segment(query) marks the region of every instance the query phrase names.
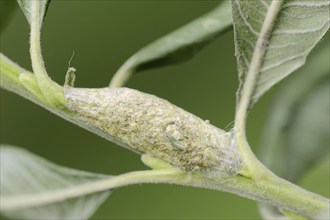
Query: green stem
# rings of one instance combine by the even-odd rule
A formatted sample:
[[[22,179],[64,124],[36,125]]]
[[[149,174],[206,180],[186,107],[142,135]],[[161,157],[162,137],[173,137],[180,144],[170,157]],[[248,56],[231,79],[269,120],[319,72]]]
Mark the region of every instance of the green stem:
[[[272,205],[294,213],[315,219],[319,219],[322,214],[330,212],[330,200],[326,198],[308,191],[302,188],[276,176],[269,171],[264,173],[263,178],[259,178],[258,180],[250,179],[243,176],[229,176],[221,177],[210,180],[203,178],[199,179],[195,176],[193,186],[205,187],[218,190],[230,192],[241,196],[247,198]]]
[[[26,208],[45,205],[83,196],[90,194],[130,185],[145,183],[164,183],[198,187],[230,192],[252,199],[272,204],[290,211],[304,215],[312,218],[316,218],[329,209],[329,202],[327,199],[309,192],[286,181],[276,178],[270,178],[266,177],[264,181],[256,183],[250,179],[233,175],[231,176],[223,176],[219,178],[210,179],[200,174],[187,173],[181,170],[171,168],[167,169],[162,169],[147,171],[136,171],[114,177],[110,177],[105,179],[65,189],[32,195],[16,196],[2,199],[1,211],[11,211],[17,209]]]
[[[277,17],[280,11],[283,0],[278,0],[276,1],[272,1],[260,31],[255,47],[253,54],[248,72],[240,94],[241,96],[238,104],[236,113],[235,118],[235,132],[237,143],[239,149],[242,154],[244,161],[249,168],[250,175],[257,176],[263,173],[264,167],[257,159],[253,153],[247,141],[246,130],[246,122],[248,111],[252,103],[251,99],[255,90],[257,79],[259,75],[264,56],[267,51],[265,45],[267,45],[270,35],[275,23]]]
[[[285,180],[272,175],[269,175],[262,179],[259,179],[257,184],[263,191],[263,202],[269,203],[285,210],[289,210],[292,212],[315,219],[321,216],[321,215],[330,211],[330,201],[326,198],[308,191],[289,182]]]
[[[27,99],[40,106],[61,117],[67,120],[80,126],[84,126],[80,123],[74,119],[74,113],[70,111],[65,108],[58,108],[51,104],[43,98],[39,98],[41,94],[36,95],[33,91],[28,89],[29,87],[36,88],[37,85],[35,80],[30,80],[26,82],[26,75],[32,75],[31,72],[19,66],[4,55],[0,52],[0,86],[5,89],[15,93]],[[31,85],[24,85],[24,82],[28,83]]]
[[[120,68],[115,74],[112,78],[109,87],[112,88],[118,88],[124,86],[131,77],[132,75],[135,71],[133,64],[135,63],[134,56],[131,57],[131,58],[126,61],[124,65],[120,67]]]
[[[38,1],[32,1],[31,14],[31,21],[30,44],[30,53],[32,64],[33,71],[37,81],[40,89],[45,97],[48,101],[50,105],[57,107],[61,107],[66,106],[66,101],[64,97],[62,87],[52,80],[50,78],[47,73],[44,63],[41,50],[40,38],[41,32],[41,27],[39,6],[40,2]]]
[[[186,180],[184,172],[174,169],[170,169],[166,170],[159,170],[137,171],[128,173],[113,177],[109,177],[102,180],[97,181],[80,185],[73,187],[69,187],[65,189],[52,191],[35,195],[14,196],[12,197],[2,199],[1,207],[1,211],[10,211],[18,209],[45,205],[70,199],[90,194],[130,185],[145,183],[167,183],[172,181],[183,184]]]
[[[30,72],[20,67],[5,56],[1,53],[0,54],[0,83],[1,87],[2,87],[10,91],[17,93],[22,96],[28,99],[32,99],[32,96],[24,86],[20,83],[19,78],[19,74],[26,72],[26,73]]]

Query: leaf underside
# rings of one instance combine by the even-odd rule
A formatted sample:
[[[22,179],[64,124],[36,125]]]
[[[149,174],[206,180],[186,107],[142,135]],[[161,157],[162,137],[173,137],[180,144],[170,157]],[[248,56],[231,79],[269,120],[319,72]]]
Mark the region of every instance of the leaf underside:
[[[269,18],[274,10],[272,7],[277,0],[252,0],[248,1],[242,0],[232,0],[235,36],[236,54],[238,66],[239,77],[241,81],[241,88],[244,86],[244,82],[248,74],[256,74],[256,79],[253,85],[253,92],[250,98],[250,105],[254,104],[260,97],[274,85],[304,64],[307,56],[310,52],[329,29],[329,8],[330,2],[327,0],[284,0],[281,6],[280,11],[271,21],[274,25],[269,34],[267,34],[266,39],[259,39],[264,44],[257,46],[257,42],[260,35],[261,30],[268,27],[264,24],[267,17]],[[254,54],[255,50],[265,51],[264,55],[258,60],[260,67],[253,73],[249,72]],[[238,99],[242,96],[240,89],[238,93]]]
[[[16,196],[29,195],[37,195],[41,196],[50,192],[63,190],[73,188],[80,185],[109,177],[102,175],[89,173],[59,166],[49,162],[25,150],[15,147],[7,145],[2,145],[0,149],[1,155],[1,177],[0,181],[1,191],[1,214],[9,218],[16,219],[88,219],[94,212],[98,208],[100,204],[106,200],[111,192],[102,192],[69,199],[45,205],[25,208],[14,208],[9,210],[8,206],[8,202]],[[26,201],[27,205],[30,202]]]

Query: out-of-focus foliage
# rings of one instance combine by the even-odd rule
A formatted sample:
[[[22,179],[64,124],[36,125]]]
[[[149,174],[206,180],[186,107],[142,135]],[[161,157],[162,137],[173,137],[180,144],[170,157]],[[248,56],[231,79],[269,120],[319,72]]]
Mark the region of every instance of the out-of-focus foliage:
[[[268,167],[278,175],[292,182],[296,183],[313,167],[329,157],[330,134],[329,123],[330,119],[329,78],[329,56],[330,48],[327,40],[306,65],[284,84],[271,107],[271,111],[263,132],[261,143],[261,159]],[[276,215],[276,209],[271,207],[265,206],[263,211],[267,211]]]
[[[71,189],[87,183],[102,179],[109,178],[109,176],[99,175],[62,167],[49,162],[27,151],[20,148],[6,145],[2,145],[0,149],[1,161],[1,177],[0,179],[1,191],[1,213],[12,219],[40,219],[40,220],[52,218],[53,219],[88,219],[100,205],[103,202],[108,198],[110,192],[101,192],[74,198],[65,199],[65,193],[63,196],[63,191]],[[29,200],[25,201],[21,196],[26,195],[27,199],[31,196],[47,198],[47,193],[53,193],[58,196],[61,194],[64,200],[58,202],[46,203],[20,209],[15,208],[11,210],[11,203],[25,205],[29,203],[31,206],[35,200]],[[16,201],[15,196],[20,196],[20,201]]]

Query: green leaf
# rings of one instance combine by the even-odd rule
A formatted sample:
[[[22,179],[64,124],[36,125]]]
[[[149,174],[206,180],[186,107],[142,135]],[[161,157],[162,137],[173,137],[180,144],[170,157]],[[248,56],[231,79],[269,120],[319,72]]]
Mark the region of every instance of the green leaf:
[[[45,18],[47,11],[49,5],[51,0],[17,0],[18,3],[22,10],[30,25],[31,25],[32,21],[32,7],[34,3],[37,4],[38,4],[39,14],[39,18],[40,28],[42,23]]]
[[[0,147],[1,157],[1,204],[0,209],[2,214],[8,218],[17,219],[88,219],[104,200],[108,198],[110,191],[100,192],[77,197],[70,197],[70,192],[74,191],[74,188],[98,180],[109,178],[108,176],[84,172],[55,165],[25,150],[12,146],[4,145]],[[38,199],[33,199],[33,197],[38,197]],[[68,193],[63,194],[64,190]]]
[[[330,54],[329,49],[330,45],[328,44],[323,47],[321,51],[311,58],[310,62],[288,81],[284,84],[271,107],[271,111],[262,136],[261,145],[261,160],[273,171],[278,175],[292,182],[297,182],[313,167],[329,156],[330,134],[329,126],[330,116],[329,64]],[[283,216],[277,208],[264,204],[260,204],[260,209],[263,216],[267,218],[274,218],[277,216]]]
[[[245,112],[252,105],[267,91],[274,85],[304,64],[307,56],[310,52],[329,29],[329,8],[330,2],[328,0],[258,0],[246,1],[232,0],[235,37],[236,55],[238,63],[238,70],[241,81],[241,88],[238,94],[239,101],[244,103]]]
[[[15,6],[16,6],[14,1],[5,0],[1,0],[0,3],[1,12],[0,17],[0,33],[4,32],[3,31],[7,26],[16,8]]]
[[[179,62],[187,60],[193,56],[203,47],[212,41],[218,36],[230,29],[232,24],[231,6],[229,1],[225,0],[216,9],[184,26],[146,46],[140,50],[127,60],[120,68],[114,76],[110,84],[110,87],[118,87],[123,86],[133,73],[143,70]]]

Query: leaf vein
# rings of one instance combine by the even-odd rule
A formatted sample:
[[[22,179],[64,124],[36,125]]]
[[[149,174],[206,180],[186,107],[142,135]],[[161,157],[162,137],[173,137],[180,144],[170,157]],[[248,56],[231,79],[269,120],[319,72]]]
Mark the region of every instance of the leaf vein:
[[[259,0],[262,5],[268,10],[269,9],[269,5],[266,1],[262,0]]]
[[[277,30],[272,33],[272,35],[280,35],[284,34],[291,35],[297,35],[311,33],[317,32],[321,30],[323,30],[323,28],[329,24],[329,20],[327,21],[319,27],[312,29],[297,29],[293,30],[287,29]]]
[[[291,56],[276,63],[271,65],[265,66],[261,69],[261,73],[263,73],[270,70],[275,68],[285,63],[296,59],[299,58],[306,56],[309,53],[310,49],[309,47],[304,53],[292,56]]]
[[[235,3],[237,6],[239,14],[243,21],[246,26],[247,26],[251,33],[252,33],[257,36],[258,36],[259,33],[256,31],[248,21],[246,17],[244,15],[241,8],[240,4],[238,0],[235,0]]]
[[[309,7],[307,8],[316,7],[323,7],[328,6],[330,5],[330,1],[326,1],[328,2],[321,3],[317,4],[319,3],[311,2],[289,2],[284,5],[283,4],[283,8],[296,7]]]

